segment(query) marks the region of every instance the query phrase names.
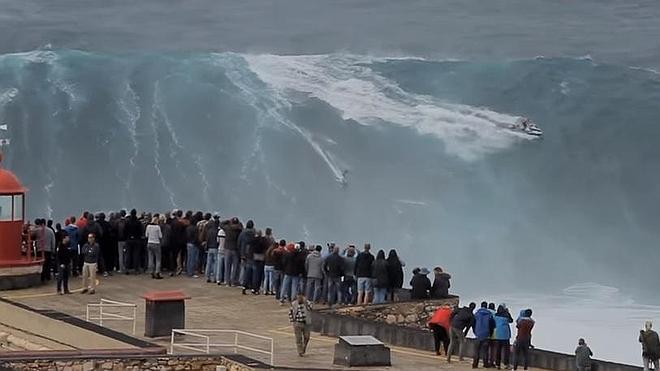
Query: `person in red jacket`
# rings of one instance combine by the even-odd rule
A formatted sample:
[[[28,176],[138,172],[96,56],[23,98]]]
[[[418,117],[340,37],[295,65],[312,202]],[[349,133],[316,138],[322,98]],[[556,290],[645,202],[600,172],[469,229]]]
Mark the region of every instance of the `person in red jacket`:
[[[435,347],[436,355],[440,355],[440,343],[442,343],[446,356],[447,354],[449,343],[449,334],[451,323],[451,317],[453,310],[450,306],[444,305],[436,310],[428,323],[428,326],[434,334]]]

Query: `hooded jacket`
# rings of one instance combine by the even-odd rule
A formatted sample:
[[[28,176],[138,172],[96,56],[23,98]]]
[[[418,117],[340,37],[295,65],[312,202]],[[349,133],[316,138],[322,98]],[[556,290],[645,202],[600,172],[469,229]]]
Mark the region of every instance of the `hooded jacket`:
[[[322,265],[322,260],[321,255],[319,251],[314,251],[306,257],[305,267],[307,274],[307,278],[315,278],[319,279],[323,278]]]
[[[451,276],[448,273],[442,272],[434,274],[435,276],[430,295],[432,299],[439,299],[448,297],[448,291],[450,287],[450,280]]]
[[[578,345],[578,346],[575,350],[576,362],[576,366],[580,368],[586,368],[591,366],[591,357],[593,354],[590,348],[586,344]]]
[[[642,356],[647,357],[653,360],[656,360],[660,358],[660,340],[657,333],[653,330],[649,329],[640,332],[639,341],[642,345]]]
[[[509,340],[511,337],[511,331],[510,324],[513,320],[509,312],[500,305],[497,312],[494,317],[495,322],[495,326],[494,339],[499,340]]]
[[[399,259],[391,259],[389,256],[387,259],[387,265],[390,287],[393,288],[402,288],[403,284],[404,276],[403,268],[401,263]]]
[[[481,308],[475,312],[474,331],[475,336],[479,340],[483,340],[489,338],[492,332],[495,328],[495,322],[492,313],[486,308]]]
[[[254,228],[245,228],[240,234],[238,238],[238,246],[241,257],[245,259],[252,260],[253,256],[253,246],[255,242],[256,232]]]
[[[451,317],[453,312],[451,308],[447,306],[443,306],[436,310],[431,318],[428,323],[429,325],[433,324],[442,326],[447,331],[448,335],[450,330],[451,324]]]
[[[233,223],[230,221],[226,221],[221,224],[221,228],[225,231],[225,250],[229,250],[238,251],[238,240],[239,236],[243,229],[242,223]]]

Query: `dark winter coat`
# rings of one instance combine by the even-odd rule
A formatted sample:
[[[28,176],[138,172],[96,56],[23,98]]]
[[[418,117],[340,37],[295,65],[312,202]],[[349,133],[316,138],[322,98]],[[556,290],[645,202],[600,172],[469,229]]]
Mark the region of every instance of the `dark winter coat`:
[[[343,268],[344,264],[343,258],[338,254],[333,253],[325,258],[323,265],[323,269],[327,276],[331,278],[338,278],[342,277],[344,272]]]
[[[448,291],[450,287],[450,280],[451,276],[444,272],[440,272],[442,273],[435,274],[435,278],[432,287],[430,295],[432,299],[438,299],[447,298],[449,294]]]
[[[238,242],[239,236],[243,229],[242,223],[231,223],[230,221],[226,221],[221,224],[221,228],[225,231],[225,244],[224,248],[227,250],[231,250],[238,251]]]
[[[452,315],[451,324],[452,328],[467,332],[474,324],[475,319],[471,309],[468,307],[464,307],[459,309],[456,309]]]
[[[370,253],[364,252],[360,252],[356,258],[355,271],[356,277],[361,278],[371,278],[373,274],[373,268],[374,256]]]
[[[376,260],[373,265],[373,278],[375,279],[374,286],[377,288],[390,288],[390,283],[388,271],[388,265],[385,259],[380,260]]]
[[[432,286],[429,278],[425,275],[417,274],[412,277],[410,284],[411,286],[411,299],[429,299],[429,292]]]
[[[387,261],[388,279],[389,277],[390,288],[397,289],[402,288],[403,284],[404,276],[403,268],[400,261],[397,259],[392,259],[388,258]]]

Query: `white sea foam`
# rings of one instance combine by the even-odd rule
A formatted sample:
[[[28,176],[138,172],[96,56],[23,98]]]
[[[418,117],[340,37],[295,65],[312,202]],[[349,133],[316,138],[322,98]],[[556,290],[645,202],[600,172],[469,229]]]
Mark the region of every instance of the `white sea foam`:
[[[304,139],[326,164],[338,182],[343,183],[345,182],[344,172],[337,161],[331,153],[322,147],[318,140],[313,134],[297,125],[292,121],[288,119],[284,113],[290,109],[290,104],[288,99],[284,96],[280,90],[274,89],[266,89],[249,75],[243,72],[241,68],[237,64],[235,55],[221,54],[217,54],[217,62],[224,68],[228,68],[227,76],[234,85],[240,89],[243,99],[256,109],[259,114],[260,126],[264,124],[262,120],[267,120],[272,121],[292,130],[298,134]]]
[[[321,100],[341,111],[343,119],[351,119],[363,125],[393,124],[411,128],[424,135],[433,135],[443,141],[447,152],[466,160],[474,160],[485,154],[509,147],[518,139],[526,138],[501,127],[515,123],[518,117],[493,111],[486,108],[443,102],[429,96],[409,93],[401,89],[396,83],[377,74],[368,66],[372,59],[345,55],[290,56],[262,55],[244,55],[250,68],[259,78],[285,97],[302,93]]]

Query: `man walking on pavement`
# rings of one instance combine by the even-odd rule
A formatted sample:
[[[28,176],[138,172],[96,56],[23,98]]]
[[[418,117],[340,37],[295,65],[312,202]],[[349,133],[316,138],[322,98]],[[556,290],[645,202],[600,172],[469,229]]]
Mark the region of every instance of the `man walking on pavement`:
[[[300,357],[304,357],[310,337],[311,320],[310,313],[312,308],[310,304],[303,293],[299,293],[297,296],[297,300],[292,302],[290,311],[289,312],[289,317],[290,321],[293,325],[294,332],[296,340],[297,350]]]

